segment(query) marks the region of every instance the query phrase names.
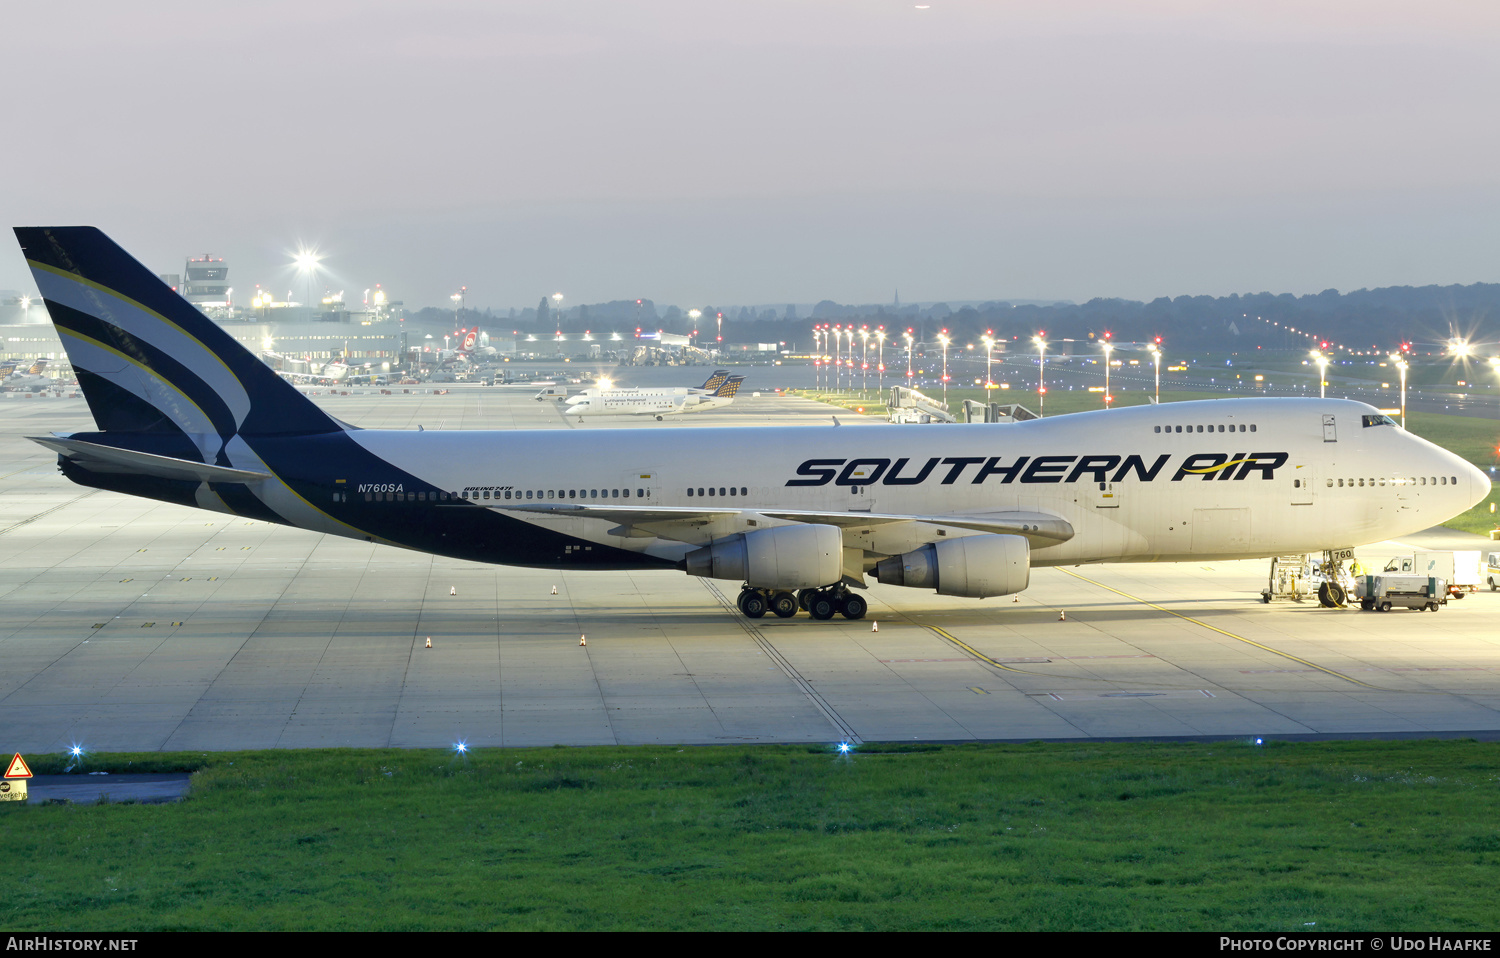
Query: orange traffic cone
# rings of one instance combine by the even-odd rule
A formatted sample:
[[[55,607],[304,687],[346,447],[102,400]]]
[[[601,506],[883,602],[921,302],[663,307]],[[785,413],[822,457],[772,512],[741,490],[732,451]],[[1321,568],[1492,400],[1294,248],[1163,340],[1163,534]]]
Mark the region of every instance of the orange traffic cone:
[[[581,635],[580,640],[580,647],[586,647],[586,635]]]
[[[432,641],[430,636],[426,638],[425,648],[432,648]]]

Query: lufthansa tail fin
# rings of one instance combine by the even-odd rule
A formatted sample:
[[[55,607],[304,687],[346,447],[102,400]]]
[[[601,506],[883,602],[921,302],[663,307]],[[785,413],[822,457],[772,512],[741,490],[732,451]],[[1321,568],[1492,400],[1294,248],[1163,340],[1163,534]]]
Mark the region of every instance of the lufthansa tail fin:
[[[340,431],[344,428],[95,227],[17,227],[15,232],[95,420],[102,432],[184,434],[202,449],[220,446],[236,435],[307,435]]]
[[[719,387],[729,375],[729,371],[721,369],[715,371],[705,382],[700,388],[707,391],[712,392],[718,389]]]
[[[719,387],[713,395],[719,398],[734,398],[744,380],[743,376],[732,376],[727,378],[723,384]]]

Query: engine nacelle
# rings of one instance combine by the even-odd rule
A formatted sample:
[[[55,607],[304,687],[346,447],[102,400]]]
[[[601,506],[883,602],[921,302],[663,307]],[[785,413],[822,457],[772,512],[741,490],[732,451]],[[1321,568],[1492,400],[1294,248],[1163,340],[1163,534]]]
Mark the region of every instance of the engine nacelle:
[[[876,565],[875,576],[883,584],[933,588],[940,594],[980,598],[1016,593],[1025,590],[1029,584],[1029,542],[1025,537],[1012,535],[974,535],[941,540],[916,550],[882,560]]]
[[[687,554],[684,567],[688,574],[714,578],[743,580],[751,587],[786,590],[823,587],[838,582],[842,577],[843,532],[836,526],[817,524],[800,524],[774,527],[726,537]]]

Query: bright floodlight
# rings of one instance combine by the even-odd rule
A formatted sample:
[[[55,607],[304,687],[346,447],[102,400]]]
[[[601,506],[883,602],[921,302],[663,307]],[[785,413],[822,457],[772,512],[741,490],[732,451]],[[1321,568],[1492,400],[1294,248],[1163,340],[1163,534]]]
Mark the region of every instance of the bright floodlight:
[[[597,382],[598,388],[605,390],[612,388],[614,384],[609,377],[601,377]]]
[[[1453,339],[1450,345],[1452,352],[1459,357],[1467,357],[1471,355],[1472,349],[1470,344],[1467,340],[1459,339]]]
[[[81,745],[73,744],[69,750],[69,754],[75,757],[80,757],[84,751]]]
[[[466,742],[460,740],[453,746],[455,752],[461,755],[466,753],[468,749]]]
[[[837,747],[839,752],[843,754],[850,752],[852,746],[847,742],[840,742]]]
[[[311,271],[315,269],[320,261],[320,257],[315,250],[299,250],[295,256],[295,262],[299,270],[307,271]]]

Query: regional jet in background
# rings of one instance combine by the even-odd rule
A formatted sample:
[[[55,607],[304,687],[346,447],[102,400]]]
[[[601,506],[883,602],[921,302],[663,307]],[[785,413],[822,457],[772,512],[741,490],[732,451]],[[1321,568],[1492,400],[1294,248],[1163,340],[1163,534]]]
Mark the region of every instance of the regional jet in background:
[[[8,363],[9,370],[0,365],[0,390],[11,391],[38,391],[56,385],[56,381],[46,376],[44,372],[50,362],[46,358],[36,359],[25,372],[15,372],[16,364]]]
[[[666,416],[706,411],[731,405],[744,379],[742,376],[728,376],[710,393],[695,391],[677,393],[628,390],[598,390],[568,398],[563,412],[565,416],[578,416],[581,422],[584,416],[649,415],[660,421]]]
[[[16,233],[99,428],[33,439],[57,452],[62,473],[81,485],[473,561],[575,571],[658,568],[743,583],[738,604],[746,615],[863,616],[866,580],[980,599],[1023,591],[1033,567],[1088,563],[1234,559],[1340,550],[1424,530],[1473,506],[1491,491],[1487,475],[1457,456],[1404,430],[1369,404],[1337,399],[1255,398],[1179,402],[963,428],[856,429],[833,426],[617,430],[424,431],[359,429],[333,419],[93,227],[17,228]]]
[[[608,394],[618,399],[627,395],[642,396],[646,395],[657,396],[704,395],[715,393],[729,376],[729,371],[720,369],[713,372],[701,387],[615,387],[608,378],[600,379],[598,385],[571,393],[566,386],[553,383],[539,384],[545,387],[534,398],[538,401],[572,402],[579,398]]]

